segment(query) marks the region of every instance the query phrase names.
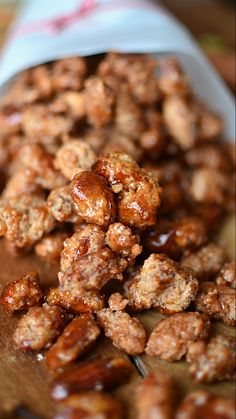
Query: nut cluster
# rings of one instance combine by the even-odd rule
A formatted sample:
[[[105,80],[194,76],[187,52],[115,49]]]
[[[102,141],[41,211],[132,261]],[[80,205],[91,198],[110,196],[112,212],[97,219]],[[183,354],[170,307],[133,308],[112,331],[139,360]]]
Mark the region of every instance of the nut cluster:
[[[221,380],[231,380],[235,373],[235,348],[232,338],[223,335],[209,336],[212,320],[217,319],[229,325],[235,325],[235,262],[229,260],[223,248],[214,242],[214,238],[226,214],[232,211],[234,202],[234,147],[222,141],[223,121],[196,98],[182,66],[172,57],[161,58],[157,61],[146,55],[130,55],[111,52],[95,62],[80,57],[68,58],[33,68],[21,73],[11,85],[3,100],[0,113],[0,233],[12,254],[33,251],[42,259],[58,264],[58,285],[46,291],[40,288],[39,274],[33,271],[6,285],[1,294],[1,303],[10,312],[23,312],[13,336],[16,347],[22,350],[45,351],[45,363],[52,376],[51,395],[59,407],[58,418],[87,418],[122,419],[123,407],[107,391],[127,381],[132,372],[132,366],[126,355],[137,356],[143,353],[170,362],[186,358],[192,379],[206,383]],[[170,418],[216,417],[219,410],[226,419],[234,416],[232,403],[202,391],[189,394],[174,411],[173,385],[169,376],[154,374],[144,379],[137,390],[136,403],[138,419],[146,419],[150,417]],[[122,356],[79,360],[95,348],[102,330]],[[158,322],[149,336],[135,313],[153,309],[167,316]]]

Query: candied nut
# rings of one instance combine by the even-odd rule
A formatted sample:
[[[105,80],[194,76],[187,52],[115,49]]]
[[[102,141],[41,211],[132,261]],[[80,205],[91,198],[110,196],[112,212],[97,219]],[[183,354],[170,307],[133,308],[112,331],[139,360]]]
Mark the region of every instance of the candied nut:
[[[98,337],[100,333],[100,330],[93,318],[91,314],[85,314],[73,319],[66,327],[56,342],[49,350],[46,356],[46,364],[49,369],[54,370],[71,363],[79,357],[83,355],[90,350]]]
[[[35,174],[35,182],[42,186],[43,188],[51,190],[52,189],[64,186],[66,184],[66,180],[60,171],[56,170],[54,166],[53,160],[53,156],[45,151],[41,145],[37,144],[26,144],[21,147],[20,152],[20,161],[26,169],[31,169]]]
[[[53,419],[74,419],[78,418],[83,419],[95,418],[108,419],[123,419],[123,411],[122,407],[118,401],[110,395],[103,392],[91,391],[86,392],[81,392],[70,396],[66,399],[60,402],[59,407],[59,414]]]
[[[77,285],[76,289],[73,284],[67,283],[66,286],[57,288],[52,288],[49,292],[47,296],[47,301],[49,305],[57,305],[73,313],[80,314],[93,313],[100,310],[104,308],[104,296],[97,291],[86,291],[81,288],[81,286],[79,290]]]
[[[73,282],[78,283],[85,290],[99,290],[111,279],[115,278],[121,281],[123,280],[122,272],[124,271],[127,266],[127,262],[125,259],[115,256],[111,250],[107,248],[104,248],[97,251],[82,255],[79,254],[74,257],[66,271],[59,273],[59,280],[60,284],[67,282]]]
[[[65,116],[61,115],[57,115],[50,113],[46,106],[37,105],[26,108],[23,112],[22,119],[22,123],[24,134],[29,138],[39,142],[43,144],[47,144],[58,139],[59,138],[64,135],[69,134],[72,129],[73,125],[72,120]]]
[[[196,248],[204,244],[207,240],[207,234],[205,226],[203,222],[195,217],[186,217],[176,222],[175,231],[175,239],[177,246],[183,249],[191,249]]]
[[[177,212],[178,208],[182,210],[185,204],[185,199],[184,192],[181,186],[182,185],[177,184],[173,182],[169,182],[164,185],[163,186],[161,198],[161,202],[160,213],[170,215],[176,212]]]
[[[233,419],[235,418],[235,404],[233,400],[228,400],[221,398],[202,390],[198,390],[187,395],[186,397],[179,406],[176,413],[176,419],[195,419],[199,418],[210,419],[216,418]]]
[[[139,385],[137,389],[136,396],[137,419],[149,419],[153,418],[166,419],[173,419],[174,415],[174,398],[173,385],[169,376],[163,373],[159,372],[157,373],[148,375]]]
[[[227,285],[234,289],[236,288],[236,270],[235,261],[230,261],[232,262],[227,262],[223,265],[216,278],[216,283],[219,285]]]
[[[214,318],[222,320],[225,324],[234,325],[236,320],[235,303],[235,290],[227,286],[223,285],[218,285],[211,282],[203,282],[200,286],[199,292],[196,298],[195,305],[196,309],[201,312],[208,314]]]
[[[201,314],[197,312],[188,312],[186,313],[178,313],[160,321],[154,329],[151,334],[146,347],[146,353],[151,356],[156,356],[166,361],[172,362],[181,359],[187,352],[188,346],[190,343],[202,338],[206,338],[208,334],[210,326],[210,322],[207,315]]]
[[[179,263],[175,262],[164,255],[155,254],[151,254],[145,261],[142,267],[133,278],[124,283],[125,297],[129,299],[129,304],[133,309],[138,310],[148,309],[152,307],[158,308],[161,311],[171,313],[181,311],[187,308],[191,301],[195,299],[198,289],[198,282],[194,275],[192,270],[187,268],[183,269]]]
[[[109,87],[105,85],[105,84],[101,78],[97,76],[90,76],[85,82],[84,101],[85,109],[89,123],[96,128],[102,127],[106,125],[111,121],[112,115],[112,107],[114,99],[112,92]]]
[[[216,273],[220,271],[221,267],[224,262],[226,257],[225,252],[221,247],[213,243],[209,243],[209,244],[201,248],[197,252],[193,253],[188,256],[183,257],[182,264],[189,267],[194,270],[199,280],[206,280],[212,278]]]
[[[220,205],[224,205],[229,189],[230,180],[227,174],[215,169],[204,167],[205,168],[200,168],[193,171],[190,182],[190,193],[194,201],[205,204]]]
[[[58,169],[60,169],[63,174],[67,179],[72,180],[75,175],[80,172],[86,170],[90,169],[94,163],[96,159],[96,155],[89,144],[87,144],[83,141],[79,140],[73,140],[67,142],[57,150],[55,164]]]
[[[215,336],[217,337],[212,338],[208,344],[201,340],[190,344],[188,348],[187,360],[190,364],[190,371],[192,378],[199,382],[210,382],[218,380],[232,380],[235,376],[235,340],[232,338],[220,335]]]
[[[126,307],[129,301],[122,296],[119,292],[118,292],[111,294],[111,295],[108,300],[108,304],[111,311],[123,311]]]
[[[108,129],[103,129],[105,128],[100,129],[90,128],[91,129],[87,130],[83,138],[83,139],[86,143],[90,145],[96,154],[96,155],[100,154],[103,147],[107,144],[109,132]]]
[[[77,229],[73,235],[64,242],[64,248],[61,253],[60,267],[62,271],[66,271],[70,266],[74,258],[81,256],[86,254],[95,252],[105,247],[105,232],[98,226],[91,224],[82,225]]]
[[[56,233],[46,235],[36,244],[34,249],[36,254],[42,258],[49,261],[56,261],[60,260],[62,249],[63,251],[63,244],[64,242],[68,236],[68,234],[63,232],[54,232]]]
[[[126,136],[133,138],[138,138],[143,129],[142,114],[139,107],[133,99],[125,92],[120,94],[117,98],[115,113],[115,126],[118,132]]]
[[[107,357],[105,358],[100,358],[88,360],[77,365],[59,375],[52,385],[52,389],[51,394],[54,400],[61,400],[65,399],[72,394],[82,391],[93,390],[109,390],[127,381],[128,378],[132,371],[132,364],[126,359],[115,357]]]
[[[50,346],[55,338],[59,335],[64,323],[62,313],[60,308],[56,306],[44,306],[42,307],[34,307],[29,309],[28,313],[23,316],[19,322],[13,336],[13,338],[18,349],[33,350],[39,350],[44,348]]]
[[[169,132],[175,141],[181,149],[186,150],[192,148],[195,144],[197,139],[198,133],[198,117],[196,112],[192,108],[191,104],[183,98],[178,96],[173,95],[166,98],[163,103],[163,115],[164,121]]]
[[[137,319],[131,316],[127,313],[120,311],[115,311],[115,312],[110,309],[104,309],[97,313],[97,316],[99,323],[104,330],[105,336],[111,339],[112,343],[119,349],[125,352],[130,355],[136,355],[141,354],[144,350],[146,343],[147,339],[147,335],[144,327],[142,323]]]
[[[112,90],[119,94],[120,88],[128,85],[129,90],[138,102],[142,104],[147,104],[156,102],[159,98],[159,92],[158,85],[155,74],[156,66],[156,60],[146,55],[122,54],[113,52],[109,52],[106,56],[100,63],[98,69],[98,74],[102,77]]]
[[[223,122],[222,118],[218,115],[208,110],[204,105],[198,103],[194,105],[199,114],[199,133],[201,140],[206,141],[214,141],[222,134],[223,128]]]
[[[227,171],[232,168],[232,165],[226,151],[222,146],[212,145],[204,145],[202,146],[198,146],[186,151],[184,155],[184,159],[188,166],[193,168],[204,167],[218,170]]]
[[[16,311],[25,310],[31,307],[40,305],[43,295],[41,290],[39,286],[39,277],[37,272],[33,271],[28,273],[19,279],[9,283],[4,287],[0,299],[1,303],[7,310],[12,311]]]
[[[163,57],[158,60],[158,70],[159,74],[158,81],[159,88],[162,94],[166,96],[175,95],[181,95],[185,96],[190,94],[191,92],[187,77],[184,73],[178,62],[175,58],[171,57]]]
[[[13,134],[17,134],[21,131],[22,123],[22,114],[16,111],[14,112],[8,113],[0,112],[0,122],[1,136],[4,137],[8,137],[8,136]]]
[[[2,101],[2,107],[4,111],[18,111],[35,103],[39,101],[41,95],[38,89],[34,86],[30,86],[18,80],[12,83],[7,93],[4,97]]]
[[[192,207],[192,211],[194,215],[203,221],[209,233],[215,232],[215,231],[219,229],[219,226],[221,226],[222,221],[225,214],[225,208],[221,206],[211,205],[205,204],[207,205],[196,205],[193,203]]]
[[[12,198],[0,206],[0,218],[5,223],[6,229],[5,235],[8,240],[14,243],[17,248],[28,247],[33,245],[37,241],[41,239],[44,234],[52,230],[54,226],[54,220],[49,212],[45,201],[39,197],[26,195],[16,198]]]
[[[143,229],[156,223],[156,216],[157,210],[160,204],[160,188],[155,177],[148,172],[137,165],[132,157],[124,153],[120,153],[116,152],[109,155],[99,158],[93,167],[93,170],[98,174],[105,177],[115,194],[118,194],[117,206],[118,212],[118,218],[121,223],[141,229]]]
[[[116,209],[113,195],[110,189],[108,189],[107,184],[104,178],[90,171],[84,171],[77,174],[72,181],[72,189],[71,193],[78,215],[82,217],[86,222],[96,224],[103,227],[106,227],[114,220]]]
[[[145,248],[152,252],[161,253],[166,253],[169,257],[178,258],[185,251],[197,248],[203,245],[207,240],[207,234],[205,224],[200,220],[195,217],[185,217],[173,222],[169,222],[164,220],[156,226],[144,233],[144,240]]]
[[[18,171],[9,178],[1,196],[6,200],[13,198],[21,197],[23,195],[31,195],[42,196],[43,194],[42,188],[36,181],[37,175],[32,169],[25,168]]]
[[[184,176],[186,176],[181,165],[179,161],[175,158],[159,164],[158,166],[154,165],[150,166],[150,165],[147,166],[147,170],[153,171],[158,181],[161,185],[164,185],[168,183],[172,183],[174,182],[180,184],[182,183]]]
[[[131,228],[122,224],[117,222],[110,225],[106,234],[106,242],[107,244],[113,252],[119,254],[124,257],[128,258],[128,260],[133,260],[142,252],[142,248],[139,243],[140,243],[140,236],[133,234]]]
[[[36,86],[43,98],[47,99],[51,97],[53,93],[51,78],[50,66],[46,64],[40,66],[38,66],[32,69],[31,70],[31,75],[32,81]]]
[[[65,58],[57,61],[53,63],[52,70],[52,83],[55,90],[56,91],[73,90],[77,91],[82,87],[82,83],[84,76],[86,72],[86,62],[84,58],[80,57],[68,57],[70,58]]]
[[[160,126],[159,130],[153,128],[145,131],[141,134],[141,136],[139,140],[140,142],[140,146],[143,148],[150,158],[155,159],[162,157],[166,150],[166,140],[164,136],[163,128]]]
[[[110,135],[107,140],[102,150],[102,154],[105,155],[110,154],[116,152],[126,153],[130,155],[138,162],[142,159],[143,155],[143,151],[139,145],[138,143],[138,139],[127,135],[125,135],[115,129],[110,131]],[[100,152],[96,154],[101,154],[101,152]]]
[[[58,114],[62,114],[68,112],[71,117],[76,121],[80,120],[85,117],[84,96],[83,92],[70,91],[66,91],[66,92],[59,94],[55,99],[50,105],[50,111],[53,113]]]
[[[68,186],[62,186],[64,187],[57,188],[51,191],[47,199],[47,203],[50,214],[58,221],[61,222],[68,221],[73,222],[77,222],[79,219],[75,209],[74,203],[71,196],[70,187]]]

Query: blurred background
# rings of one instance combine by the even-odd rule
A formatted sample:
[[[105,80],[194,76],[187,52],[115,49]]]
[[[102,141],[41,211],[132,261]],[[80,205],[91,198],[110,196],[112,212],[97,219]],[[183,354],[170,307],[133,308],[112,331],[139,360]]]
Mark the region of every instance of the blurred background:
[[[163,0],[162,4],[184,24],[192,33],[209,57],[229,86],[235,92],[235,8],[234,1],[228,0]],[[0,48],[5,39],[7,29],[15,13],[18,6],[22,0],[0,0]]]

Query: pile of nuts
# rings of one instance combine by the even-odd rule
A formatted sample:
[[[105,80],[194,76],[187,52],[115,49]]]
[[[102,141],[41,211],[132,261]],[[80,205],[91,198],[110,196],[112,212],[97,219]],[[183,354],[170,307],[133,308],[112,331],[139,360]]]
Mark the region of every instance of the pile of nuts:
[[[59,412],[54,418],[121,419],[124,414],[121,403],[106,392],[127,381],[133,367],[125,355],[136,356],[143,353],[170,362],[186,358],[192,379],[202,383],[233,379],[235,372],[235,347],[233,338],[221,335],[209,336],[212,320],[217,319],[231,326],[235,324],[235,262],[229,260],[223,248],[213,241],[226,215],[234,209],[234,145],[222,141],[223,121],[197,99],[179,63],[172,57],[163,57],[157,61],[147,55],[129,55],[112,52],[93,60],[77,57],[64,59],[25,71],[16,78],[3,99],[0,114],[0,233],[12,255],[33,251],[41,258],[52,263],[59,262],[58,286],[42,291],[38,273],[33,271],[7,285],[1,293],[1,304],[10,312],[23,312],[13,336],[16,347],[22,350],[44,351],[44,361],[52,374],[51,395],[58,405]],[[173,384],[168,376],[156,373],[144,379],[137,390],[136,405],[138,419],[162,418],[167,419],[216,418],[219,411],[224,418],[234,419],[234,404],[204,391],[198,391],[189,395],[176,407],[173,398]],[[103,357],[77,361],[93,349],[102,331],[121,352],[121,357]],[[168,315],[157,323],[150,336],[134,313],[150,309]]]

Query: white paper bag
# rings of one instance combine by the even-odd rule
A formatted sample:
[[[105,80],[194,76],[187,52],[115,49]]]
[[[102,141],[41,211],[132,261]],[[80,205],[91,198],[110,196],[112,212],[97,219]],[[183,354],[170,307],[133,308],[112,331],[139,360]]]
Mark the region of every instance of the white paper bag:
[[[232,95],[224,83],[198,47],[188,31],[159,4],[144,0],[26,0],[17,18],[10,31],[8,40],[2,52],[0,64],[0,89],[17,73],[32,66],[68,56],[80,55],[85,56],[113,50],[127,52],[152,53],[156,58],[160,54],[173,54],[177,56],[187,72],[200,99],[206,102],[214,110],[222,115],[225,121],[225,133],[229,140],[235,140],[235,123],[234,100]]]

